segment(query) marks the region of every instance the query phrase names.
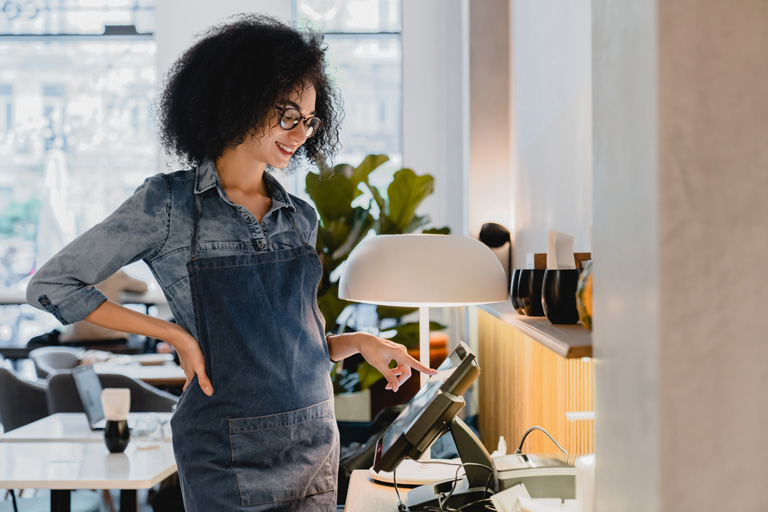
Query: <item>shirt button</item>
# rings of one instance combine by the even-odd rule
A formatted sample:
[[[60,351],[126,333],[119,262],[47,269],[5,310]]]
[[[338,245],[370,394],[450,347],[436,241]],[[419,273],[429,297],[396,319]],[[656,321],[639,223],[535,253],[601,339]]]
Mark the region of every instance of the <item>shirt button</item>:
[[[45,306],[50,305],[50,300],[46,297],[45,297],[40,300],[40,303]]]
[[[265,243],[264,242],[260,240],[259,242],[258,240],[258,246],[261,250],[262,249],[265,247]]]

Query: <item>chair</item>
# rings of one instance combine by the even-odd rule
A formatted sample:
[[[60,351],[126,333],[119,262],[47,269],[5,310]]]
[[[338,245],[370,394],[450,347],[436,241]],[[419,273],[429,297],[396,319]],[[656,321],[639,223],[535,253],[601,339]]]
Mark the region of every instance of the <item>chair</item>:
[[[24,379],[14,371],[4,367],[0,367],[0,415],[5,433],[12,430],[47,416],[48,412],[46,400],[47,384],[35,382]]]
[[[38,378],[45,379],[51,374],[55,373],[61,370],[67,370],[76,367],[79,363],[79,357],[84,351],[83,349],[60,346],[52,346],[48,347],[43,347],[32,350],[29,354],[30,358],[34,363]]]
[[[103,388],[127,388],[131,390],[131,405],[130,412],[172,412],[174,406],[179,399],[173,395],[160,390],[143,382],[124,375],[114,374],[100,374],[99,379]],[[72,377],[72,371],[61,371],[51,375],[48,382],[47,403],[51,414],[62,412],[84,412],[83,408]]]

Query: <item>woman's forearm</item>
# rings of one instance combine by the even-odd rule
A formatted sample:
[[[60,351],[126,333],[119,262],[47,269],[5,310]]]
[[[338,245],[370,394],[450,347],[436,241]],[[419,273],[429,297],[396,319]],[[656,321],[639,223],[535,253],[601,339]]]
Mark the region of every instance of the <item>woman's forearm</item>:
[[[358,337],[358,333],[347,333],[343,334],[326,336],[326,340],[329,348],[329,353],[331,361],[340,361],[359,352],[359,348],[356,342]]]
[[[160,339],[166,341],[178,349],[177,345],[183,341],[185,337],[181,334],[186,332],[183,328],[176,324],[135,311],[111,301],[107,300],[85,318],[85,321],[110,329]]]

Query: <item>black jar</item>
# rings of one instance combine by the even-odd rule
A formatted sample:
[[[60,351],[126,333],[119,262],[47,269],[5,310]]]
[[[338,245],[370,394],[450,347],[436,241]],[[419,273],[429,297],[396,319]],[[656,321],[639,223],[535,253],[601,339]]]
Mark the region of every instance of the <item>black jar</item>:
[[[579,320],[578,311],[576,303],[576,293],[581,269],[547,269],[543,278],[542,299],[543,307],[546,317],[554,324],[576,324]]]
[[[105,431],[104,435],[105,443],[109,451],[113,453],[120,453],[124,452],[128,445],[130,438],[130,433],[127,420],[108,420],[106,423]]]
[[[542,287],[545,269],[521,269],[518,285],[518,299],[525,315],[530,316],[544,316],[542,304]]]
[[[524,314],[523,306],[520,300],[519,293],[519,279],[522,269],[514,269],[511,276],[511,282],[510,299],[513,306],[518,314]]]

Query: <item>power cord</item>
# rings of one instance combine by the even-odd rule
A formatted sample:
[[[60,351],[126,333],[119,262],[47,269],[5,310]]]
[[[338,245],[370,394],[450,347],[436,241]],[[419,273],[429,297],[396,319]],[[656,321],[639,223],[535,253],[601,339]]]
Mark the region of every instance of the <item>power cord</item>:
[[[519,445],[517,449],[512,453],[517,454],[521,454],[523,445],[527,437],[532,431],[537,430],[541,431],[548,436],[561,451],[566,454],[568,453],[554,438],[552,435],[543,428],[539,426],[533,426],[526,431],[523,435]]]
[[[457,467],[454,477],[451,489],[448,494],[442,493],[437,497],[438,507],[428,506],[424,509],[430,512],[460,512],[467,508],[486,502],[485,507],[488,510],[496,510],[488,497],[488,493],[494,494],[495,492],[490,486],[494,471],[493,467],[477,463],[456,463],[432,460],[420,462],[423,464],[437,464]],[[452,508],[447,506],[447,504],[454,493],[458,484],[460,470],[468,466],[474,466],[483,468],[489,471],[489,475],[484,490],[484,494],[482,499],[467,503],[458,508]],[[397,467],[393,471],[393,483],[398,500],[397,509],[400,512],[407,512],[407,506],[402,501],[399,491],[396,478],[396,473]]]

